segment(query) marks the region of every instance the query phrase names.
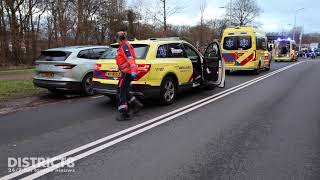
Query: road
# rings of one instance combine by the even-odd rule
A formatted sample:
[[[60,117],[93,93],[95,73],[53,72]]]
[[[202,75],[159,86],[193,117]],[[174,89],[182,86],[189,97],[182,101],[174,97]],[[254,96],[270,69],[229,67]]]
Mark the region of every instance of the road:
[[[199,92],[193,91],[181,94],[176,103],[170,106],[164,107],[148,101],[143,113],[130,122],[119,122],[115,121],[116,108],[106,97],[96,97],[52,104],[39,108],[31,109],[0,117],[0,177],[10,174],[8,170],[8,157],[39,157],[52,158],[72,150],[74,151],[65,155],[74,162],[73,172],[54,172],[34,171],[23,174],[12,173],[15,178],[64,179],[135,179],[139,180],[162,179],[268,179],[320,179],[320,84],[318,79],[320,75],[320,61],[307,60],[297,64],[293,63],[273,63],[271,71],[262,73],[258,76],[247,73],[233,73],[227,77],[226,88]],[[54,160],[54,167],[59,168],[59,162]]]

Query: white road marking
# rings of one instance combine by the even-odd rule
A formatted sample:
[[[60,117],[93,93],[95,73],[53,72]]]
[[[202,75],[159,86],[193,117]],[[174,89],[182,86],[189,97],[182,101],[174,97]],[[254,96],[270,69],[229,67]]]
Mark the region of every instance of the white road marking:
[[[94,96],[90,98],[92,99],[96,99],[104,97],[105,96],[101,95],[99,96]]]
[[[72,156],[72,161],[68,161],[71,163],[84,158],[116,144],[130,138],[142,133],[148,130],[158,126],[194,110],[213,102],[226,96],[234,93],[242,89],[252,85],[274,75],[291,68],[304,62],[300,62],[285,67],[262,76],[246,82],[239,85],[231,88],[188,105],[165,114],[142,123],[108,136],[97,140],[85,145],[54,157],[45,161],[41,162],[37,164],[0,178],[0,180],[8,180],[19,176],[43,166],[51,163],[57,160],[60,160],[66,157],[70,157],[71,155],[84,150],[112,139],[127,133],[130,133],[99,146],[82,153],[73,157]],[[62,162],[49,167],[24,178],[22,179],[34,179],[40,177],[53,171],[66,165],[66,164]]]

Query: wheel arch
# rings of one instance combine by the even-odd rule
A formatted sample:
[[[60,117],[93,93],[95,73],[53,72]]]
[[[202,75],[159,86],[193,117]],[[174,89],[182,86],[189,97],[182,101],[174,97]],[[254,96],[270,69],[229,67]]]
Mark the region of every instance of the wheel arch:
[[[161,85],[163,81],[166,77],[170,77],[172,78],[176,81],[177,89],[179,85],[179,80],[176,74],[172,72],[168,72],[163,78],[161,82]]]
[[[92,74],[92,76],[94,72],[93,71],[89,71],[85,73],[84,74],[81,79],[81,82],[83,82],[84,78],[88,75]]]

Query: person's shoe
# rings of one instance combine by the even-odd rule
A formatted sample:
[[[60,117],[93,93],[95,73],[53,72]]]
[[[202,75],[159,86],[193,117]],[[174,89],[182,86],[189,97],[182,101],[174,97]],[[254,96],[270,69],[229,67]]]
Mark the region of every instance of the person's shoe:
[[[117,121],[127,121],[131,120],[131,118],[129,114],[127,113],[120,113],[116,118]]]
[[[144,107],[143,104],[142,104],[137,100],[134,101],[130,104],[132,108],[131,109],[132,114],[138,114],[143,108]]]

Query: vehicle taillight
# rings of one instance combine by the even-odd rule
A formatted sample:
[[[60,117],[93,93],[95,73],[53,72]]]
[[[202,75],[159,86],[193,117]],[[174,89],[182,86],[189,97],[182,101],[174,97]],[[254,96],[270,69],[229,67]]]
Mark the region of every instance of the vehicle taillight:
[[[101,68],[101,64],[95,64],[94,70],[99,70],[100,72]]]
[[[254,57],[252,61],[256,61],[257,60],[256,55],[256,51],[253,51]]]
[[[146,72],[150,71],[150,69],[151,65],[149,64],[138,64],[138,71],[141,72]]]
[[[140,79],[144,76],[150,71],[151,67],[151,65],[149,64],[138,64],[138,74],[136,78],[135,79],[135,80],[139,80]]]
[[[63,69],[71,69],[75,67],[77,65],[69,64],[59,64],[54,66],[59,67]]]

